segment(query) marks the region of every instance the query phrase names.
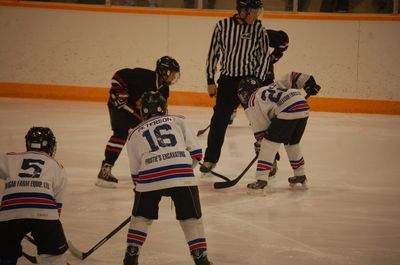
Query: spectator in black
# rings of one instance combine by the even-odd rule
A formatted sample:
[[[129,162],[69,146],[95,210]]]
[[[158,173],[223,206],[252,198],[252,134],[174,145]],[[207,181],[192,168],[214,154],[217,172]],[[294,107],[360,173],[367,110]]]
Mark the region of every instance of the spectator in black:
[[[307,11],[310,1],[308,0],[299,0],[298,3],[298,7],[297,11],[298,11],[302,12]],[[293,0],[288,0],[287,3],[286,7],[286,11],[293,11],[294,6],[293,2],[295,1]]]
[[[349,0],[322,0],[320,10],[322,12],[348,12],[349,10]]]
[[[215,8],[215,4],[216,0],[200,0],[203,1],[203,8],[209,9],[213,9]],[[197,1],[193,0],[183,0],[182,7],[185,8],[196,8],[195,3]]]

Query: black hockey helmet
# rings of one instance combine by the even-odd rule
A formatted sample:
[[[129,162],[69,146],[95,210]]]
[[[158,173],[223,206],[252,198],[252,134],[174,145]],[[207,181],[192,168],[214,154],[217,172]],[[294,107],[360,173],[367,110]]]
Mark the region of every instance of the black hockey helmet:
[[[144,92],[141,98],[141,115],[145,121],[151,117],[158,115],[163,115],[167,114],[167,104],[165,99],[161,94],[160,92],[156,91],[154,91]]]
[[[243,9],[247,10],[252,9],[259,9],[263,8],[263,4],[262,0],[237,0],[236,4],[236,8],[238,12]]]
[[[248,102],[251,95],[260,87],[261,87],[261,84],[257,78],[253,77],[246,77],[239,82],[237,92],[238,97],[242,105],[246,105]]]
[[[169,85],[176,83],[180,76],[180,67],[177,61],[171,57],[169,56],[164,56],[157,60],[156,67],[156,72],[161,79],[164,84]]]
[[[51,129],[47,127],[34,127],[30,128],[25,137],[26,147],[27,151],[41,151],[46,153],[50,155],[50,156],[54,156],[56,152],[56,139]]]

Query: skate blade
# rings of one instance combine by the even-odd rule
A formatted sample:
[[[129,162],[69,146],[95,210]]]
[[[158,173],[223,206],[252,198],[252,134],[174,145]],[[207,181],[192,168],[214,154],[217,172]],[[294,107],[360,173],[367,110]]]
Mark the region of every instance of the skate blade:
[[[247,192],[248,195],[256,196],[260,196],[265,197],[267,194],[267,188],[257,189],[249,189],[248,187]]]
[[[291,184],[289,184],[290,188],[293,190],[307,190],[308,188],[308,186],[306,182],[302,184],[301,183]]]
[[[116,183],[112,182],[109,182],[101,179],[97,179],[97,181],[95,183],[96,186],[104,188],[113,189],[117,187]]]

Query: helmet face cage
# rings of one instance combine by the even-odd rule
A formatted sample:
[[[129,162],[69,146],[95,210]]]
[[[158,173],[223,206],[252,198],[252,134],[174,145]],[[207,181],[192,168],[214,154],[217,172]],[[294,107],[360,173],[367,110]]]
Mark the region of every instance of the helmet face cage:
[[[150,91],[144,93],[141,98],[141,116],[146,120],[154,116],[159,115],[163,115],[167,114],[167,104],[165,98],[160,94],[162,93],[154,91]]]
[[[25,137],[26,147],[27,151],[39,151],[44,152],[53,157],[55,155],[56,151],[56,139],[51,129],[47,127],[32,127],[27,133]]]
[[[176,83],[177,81],[180,77],[180,67],[177,61],[171,57],[169,56],[163,56],[157,61],[156,70],[157,73],[162,80],[164,84],[170,85]]]
[[[242,105],[246,105],[248,102],[250,97],[261,85],[259,81],[256,78],[252,77],[248,77],[243,79],[239,82],[238,87],[237,94],[240,101]]]
[[[239,13],[240,11],[240,10],[244,9],[248,11],[252,9],[255,10],[261,9],[263,8],[263,4],[262,0],[237,0],[237,4],[236,8]]]

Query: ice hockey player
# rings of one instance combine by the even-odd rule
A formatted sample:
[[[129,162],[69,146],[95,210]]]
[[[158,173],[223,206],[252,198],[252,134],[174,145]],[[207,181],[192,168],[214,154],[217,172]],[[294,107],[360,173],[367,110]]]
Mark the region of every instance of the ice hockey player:
[[[125,144],[129,129],[138,125],[143,120],[140,116],[140,104],[139,100],[143,93],[147,91],[159,91],[166,100],[169,96],[169,86],[177,82],[180,76],[180,67],[177,61],[169,56],[164,56],[157,60],[155,71],[141,68],[125,68],[118,71],[113,76],[109,93],[108,106],[110,118],[111,126],[113,133],[106,145],[104,153],[105,157],[102,163],[100,171],[97,178],[96,185],[101,187],[110,188],[115,188],[118,181],[118,179],[112,175],[111,170],[119,156]]]
[[[62,225],[59,219],[63,201],[63,197],[67,181],[66,171],[54,158],[56,151],[56,139],[51,129],[44,127],[32,127],[26,134],[25,139],[27,152],[17,153],[0,153],[0,177],[5,183],[5,188],[2,198],[0,208],[0,265],[15,265],[22,254],[21,242],[26,234],[31,233],[36,243],[38,252],[42,264],[49,265],[67,265],[65,253],[68,247]]]
[[[207,256],[207,245],[203,225],[199,191],[193,169],[202,157],[202,150],[192,130],[186,123],[184,117],[180,116],[167,115],[167,108],[166,101],[159,92],[145,92],[141,99],[141,113],[144,121],[130,132],[127,142],[127,149],[132,179],[135,185],[135,197],[130,226],[127,237],[127,247],[124,260],[124,265],[137,265],[141,249],[148,235],[148,231],[154,219],[158,219],[158,204],[163,196],[170,197],[175,204],[176,218],[180,224],[186,239],[190,253],[196,265],[212,265]]]
[[[309,106],[306,100],[302,95],[300,89],[304,88],[304,91],[309,95],[316,95],[320,89],[313,76],[296,72],[291,72],[283,77],[282,79],[262,88],[256,79],[251,77],[243,79],[239,82],[238,93],[238,97],[245,110],[245,113],[250,123],[256,139],[255,148],[257,153],[259,154],[256,172],[256,181],[247,185],[247,189],[254,190],[264,189],[268,184],[268,178],[275,156],[281,144],[283,143],[295,176],[289,177],[288,181],[291,186],[298,184],[305,185],[307,180],[305,173],[304,160],[299,144],[305,130],[309,114]]]

